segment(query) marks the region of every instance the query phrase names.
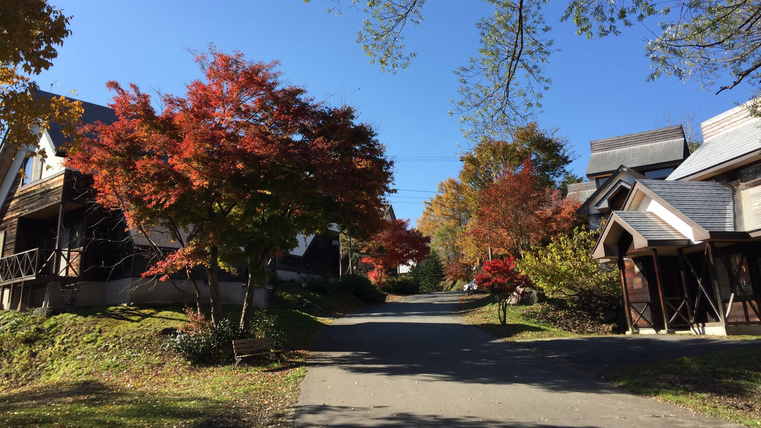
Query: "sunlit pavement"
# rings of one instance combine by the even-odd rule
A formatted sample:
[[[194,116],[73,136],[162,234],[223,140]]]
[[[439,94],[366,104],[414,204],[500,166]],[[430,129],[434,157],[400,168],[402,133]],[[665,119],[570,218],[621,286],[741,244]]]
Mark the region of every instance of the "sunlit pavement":
[[[460,320],[455,311],[460,293],[453,292],[413,296],[372,308],[337,321],[325,329],[315,345],[308,367],[295,417],[295,427],[397,427],[661,427],[738,426],[728,422],[696,414],[678,407],[623,392],[579,370],[531,352],[522,345],[498,340]]]

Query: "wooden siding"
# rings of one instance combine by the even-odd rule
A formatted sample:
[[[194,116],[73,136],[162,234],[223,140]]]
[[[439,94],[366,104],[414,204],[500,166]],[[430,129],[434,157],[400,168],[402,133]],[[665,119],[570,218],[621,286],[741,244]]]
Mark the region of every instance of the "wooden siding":
[[[65,178],[65,173],[32,185],[21,186],[21,176],[18,172],[5,201],[0,210],[0,231],[5,231],[6,237],[2,254],[8,255],[16,252],[16,240],[19,217],[47,208],[53,207],[61,201],[63,193],[62,191]]]
[[[604,151],[614,150],[662,142],[671,142],[675,141],[683,143],[685,137],[681,125],[674,126],[648,131],[592,141],[590,143],[591,152],[596,153]]]
[[[732,128],[747,121],[752,119],[746,106],[738,106],[726,112],[705,121],[701,123],[701,129],[704,140],[712,137],[724,131]]]
[[[630,303],[646,303],[651,302],[648,280],[640,270],[635,266],[635,262],[627,259],[625,262],[625,273],[627,286],[627,290],[629,294]]]

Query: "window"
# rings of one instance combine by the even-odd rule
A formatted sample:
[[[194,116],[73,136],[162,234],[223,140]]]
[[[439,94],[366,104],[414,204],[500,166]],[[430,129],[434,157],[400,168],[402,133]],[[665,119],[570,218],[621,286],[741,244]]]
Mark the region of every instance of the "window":
[[[643,173],[647,178],[652,179],[664,179],[670,175],[674,170],[674,168],[664,168],[662,169],[653,170],[649,171],[646,171]]]
[[[738,176],[741,182],[741,183],[745,183],[761,178],[761,164],[757,164],[752,166],[742,169],[738,172]]]
[[[22,170],[22,185],[28,184],[32,181],[33,169],[35,157],[31,156],[27,156],[24,162]]]
[[[40,156],[34,156],[28,155],[24,161],[22,169],[23,174],[22,179],[22,186],[42,179],[42,176],[45,169],[46,160]]]

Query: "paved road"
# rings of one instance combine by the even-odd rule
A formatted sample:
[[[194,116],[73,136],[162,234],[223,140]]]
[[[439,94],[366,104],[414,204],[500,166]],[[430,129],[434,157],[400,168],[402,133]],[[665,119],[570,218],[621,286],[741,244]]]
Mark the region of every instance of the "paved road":
[[[618,335],[616,336],[585,337],[561,339],[524,341],[518,342],[523,346],[541,355],[573,366],[588,373],[597,374],[606,370],[627,366],[645,364],[661,361],[673,360],[684,356],[693,357],[723,351],[761,346],[761,340],[740,340],[707,336],[663,335]]]
[[[698,415],[677,407],[625,393],[587,374],[533,353],[521,346],[497,340],[474,327],[464,324],[454,312],[459,293],[439,293],[409,297],[340,319],[324,330],[309,361],[296,414],[295,427],[503,427],[729,427],[735,424]]]

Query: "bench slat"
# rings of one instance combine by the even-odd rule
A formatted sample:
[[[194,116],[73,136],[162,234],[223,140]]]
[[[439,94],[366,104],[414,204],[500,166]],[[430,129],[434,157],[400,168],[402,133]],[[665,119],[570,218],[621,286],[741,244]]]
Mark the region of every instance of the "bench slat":
[[[235,368],[245,358],[263,355],[278,355],[284,352],[284,350],[275,350],[275,341],[271,338],[254,338],[250,339],[240,339],[232,341],[233,348],[236,359]]]

